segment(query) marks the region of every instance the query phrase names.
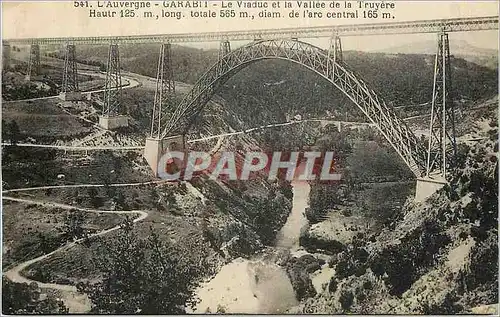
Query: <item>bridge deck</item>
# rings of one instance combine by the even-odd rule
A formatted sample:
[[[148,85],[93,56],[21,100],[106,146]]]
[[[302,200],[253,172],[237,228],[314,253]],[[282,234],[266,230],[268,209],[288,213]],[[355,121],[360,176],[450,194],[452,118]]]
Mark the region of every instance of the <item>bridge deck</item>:
[[[462,32],[488,30],[498,30],[498,16],[485,17],[442,19],[387,23],[357,24],[330,26],[254,30],[219,32],[165,34],[122,36],[88,37],[35,38],[15,39],[4,39],[4,43],[15,44],[62,44],[70,42],[76,44],[94,44],[92,45],[115,43],[120,44],[143,43],[161,43],[168,42],[172,43],[201,42],[206,42],[226,40],[239,41],[263,39],[309,38],[331,37],[334,32],[341,36],[385,35],[396,34],[436,33],[444,30],[448,32]]]

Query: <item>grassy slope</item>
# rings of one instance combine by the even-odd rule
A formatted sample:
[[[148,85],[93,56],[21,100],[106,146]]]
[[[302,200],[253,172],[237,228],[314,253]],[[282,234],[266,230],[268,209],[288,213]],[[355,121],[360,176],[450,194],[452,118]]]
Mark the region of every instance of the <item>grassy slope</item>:
[[[407,203],[402,212],[383,230],[366,241],[353,242],[354,248],[339,255],[331,262],[336,271],[333,282],[336,286],[305,302],[301,311],[311,313],[325,313],[440,314],[469,312],[475,306],[496,303],[498,296],[498,249],[496,244],[498,237],[498,221],[497,216],[498,186],[496,153],[498,148],[496,117],[491,114],[490,126],[476,127],[477,135],[488,138],[462,151],[468,154],[448,187],[435,194],[429,201],[421,204]],[[367,250],[369,256],[365,258],[360,256],[360,249]]]

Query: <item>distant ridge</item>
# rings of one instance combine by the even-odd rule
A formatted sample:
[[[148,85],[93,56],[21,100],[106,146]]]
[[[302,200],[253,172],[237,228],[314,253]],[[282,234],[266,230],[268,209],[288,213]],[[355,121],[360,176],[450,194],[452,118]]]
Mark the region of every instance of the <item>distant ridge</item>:
[[[452,55],[491,69],[498,69],[498,50],[493,49],[481,48],[474,46],[463,40],[454,40],[450,42],[450,49]],[[430,40],[426,41],[421,41],[403,45],[392,46],[381,49],[368,50],[368,52],[376,52],[394,54],[400,53],[401,54],[426,54],[433,55],[436,53],[437,45],[435,41]]]
[[[437,46],[436,41],[428,40],[426,41],[421,41],[407,44],[403,45],[392,46],[385,48],[381,49],[367,50],[365,51],[372,52],[394,53],[411,54],[435,54]],[[481,48],[474,46],[463,40],[454,40],[450,42],[450,48],[453,55],[467,55],[490,56],[498,56],[498,50],[494,49]]]

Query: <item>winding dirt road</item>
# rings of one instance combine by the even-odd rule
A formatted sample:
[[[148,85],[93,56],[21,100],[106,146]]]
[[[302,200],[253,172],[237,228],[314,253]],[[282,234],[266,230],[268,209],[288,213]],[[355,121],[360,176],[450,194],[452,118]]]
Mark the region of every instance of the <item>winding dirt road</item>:
[[[3,190],[3,193],[21,192],[28,191],[41,190],[52,189],[75,188],[103,187],[107,186],[112,187],[130,187],[134,186],[153,185],[164,184],[170,181],[164,180],[157,180],[155,181],[142,182],[132,183],[119,183],[106,185],[102,184],[83,184],[61,185],[44,186],[36,187],[19,188],[15,189]]]
[[[53,289],[73,293],[77,292],[76,287],[71,285],[58,284],[54,283],[44,283],[26,278],[20,273],[25,269],[32,265],[50,257],[54,254],[70,248],[83,241],[84,237],[68,243],[51,252],[30,260],[21,263],[3,273],[8,278],[13,282],[22,283],[36,283],[41,289]],[[148,212],[140,210],[120,211],[89,209],[59,203],[42,201],[7,196],[3,196],[1,200],[5,200],[19,203],[32,204],[69,210],[78,210],[90,213],[125,215],[133,215],[138,216],[133,221],[134,223],[139,222],[147,218]],[[106,186],[102,184],[78,184],[75,185],[48,186],[3,190],[3,194],[10,193],[49,189],[99,187]],[[108,186],[112,187],[139,186],[153,184],[161,184],[167,182],[163,180],[137,183],[111,184]],[[142,86],[139,81],[131,77],[124,76],[126,83],[121,86],[127,89]],[[19,144],[19,146],[69,149],[80,148],[85,149],[85,147],[70,147],[47,145],[25,144]],[[89,236],[90,238],[104,235],[113,231],[120,229],[120,225],[107,229],[105,229]],[[57,98],[59,96],[49,96],[47,97],[33,98],[21,100],[8,101],[8,103],[27,101],[32,101]],[[81,74],[92,75],[106,78],[105,74],[95,71],[80,72]],[[87,91],[82,93],[96,93],[103,92],[104,88],[99,90]]]
[[[52,289],[70,292],[77,292],[76,286],[51,283],[44,283],[26,278],[21,275],[21,272],[28,267],[36,263],[48,258],[54,254],[68,249],[85,240],[85,238],[80,238],[61,247],[51,252],[30,260],[21,263],[3,274],[13,282],[22,283],[30,283],[34,282],[41,288]],[[139,222],[147,218],[149,214],[145,211],[139,210],[121,211],[101,210],[82,208],[64,204],[27,199],[3,196],[3,200],[11,201],[20,203],[33,204],[41,206],[59,208],[69,210],[77,210],[90,213],[112,214],[123,215],[139,215],[133,221],[134,223]],[[118,224],[117,226],[103,230],[97,233],[90,235],[89,238],[101,236],[121,228]]]
[[[141,83],[137,80],[131,77],[124,75],[120,76],[125,79],[126,83],[121,85],[121,89],[128,89],[136,87],[141,86]],[[42,100],[54,99],[59,98],[59,95],[55,95],[51,96],[33,98],[14,100],[4,101],[1,103],[9,103],[24,102]],[[96,71],[85,71],[83,72],[79,72],[79,74],[84,75],[94,76],[106,79],[106,74]],[[82,94],[100,93],[105,91],[105,89],[96,89],[98,90],[81,91]],[[119,87],[115,87],[110,89],[115,91]]]

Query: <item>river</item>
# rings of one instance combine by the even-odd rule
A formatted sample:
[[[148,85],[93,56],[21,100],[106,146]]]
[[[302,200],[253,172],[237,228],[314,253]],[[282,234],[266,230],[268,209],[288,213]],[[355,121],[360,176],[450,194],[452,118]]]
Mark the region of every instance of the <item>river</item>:
[[[200,300],[191,313],[213,313],[218,312],[248,314],[279,314],[298,304],[288,276],[283,268],[273,263],[266,262],[259,258],[249,259],[238,258],[226,265],[209,281],[201,285],[196,291],[196,297]],[[286,248],[293,252],[299,250],[299,239],[301,231],[308,223],[304,213],[309,201],[310,185],[304,181],[293,181],[292,185],[293,189],[293,203],[292,210],[285,224],[277,236],[276,248]]]
[[[304,181],[292,181],[293,193],[293,201],[292,210],[285,224],[277,236],[277,240],[276,247],[284,247],[294,251],[298,250],[299,246],[299,241],[301,230],[309,223],[305,215],[305,209],[308,207],[310,190],[311,190],[310,185]]]

